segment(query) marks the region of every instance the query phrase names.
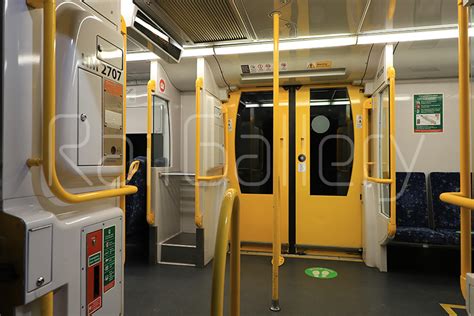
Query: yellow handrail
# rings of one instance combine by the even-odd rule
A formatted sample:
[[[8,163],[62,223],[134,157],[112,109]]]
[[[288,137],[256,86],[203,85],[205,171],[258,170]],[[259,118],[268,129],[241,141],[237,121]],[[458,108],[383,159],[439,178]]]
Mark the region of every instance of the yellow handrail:
[[[441,194],[440,199],[445,202],[456,205],[461,207],[460,213],[461,221],[460,227],[461,233],[460,239],[461,261],[461,266],[460,285],[463,296],[467,298],[466,279],[466,274],[471,272],[471,211],[474,207],[474,201],[469,198],[471,191],[470,149],[471,145],[470,134],[470,74],[468,20],[469,12],[469,8],[463,6],[463,0],[458,0],[458,18],[459,40],[458,46],[459,82],[459,99],[460,155],[460,192],[450,192]]]
[[[395,81],[396,73],[394,68],[391,66],[388,70],[389,88],[389,101],[390,129],[389,133],[390,147],[390,177],[387,179],[382,178],[370,177],[368,172],[369,164],[368,159],[369,155],[368,150],[368,124],[370,123],[368,120],[368,114],[372,107],[372,101],[367,100],[363,107],[363,135],[364,139],[363,152],[363,164],[364,178],[368,181],[380,184],[390,184],[390,217],[388,227],[388,237],[393,238],[396,233],[396,140],[395,117],[396,113],[395,98]]]
[[[123,83],[123,104],[122,127],[123,132],[124,130],[124,135],[122,145],[122,172],[120,176],[120,186],[123,187],[126,185],[126,163],[127,165],[126,156],[126,147],[127,143],[126,134],[127,129],[126,128],[127,101],[126,94],[127,96],[127,71],[126,54],[123,54]],[[123,220],[124,224],[122,229],[123,235],[123,244],[126,245],[126,200],[125,196],[120,196],[120,208],[122,209],[124,216]],[[121,16],[121,33],[123,37],[123,49],[125,53],[127,50],[127,29],[125,20],[123,16]],[[126,250],[124,247],[123,256],[123,264],[125,264],[126,258]]]
[[[280,182],[281,164],[280,159],[276,159],[275,162],[274,168],[276,176],[274,182],[274,194],[273,217],[273,247],[272,276],[272,300],[270,310],[275,311],[280,311],[279,298],[279,264],[281,255],[280,218],[280,206],[281,202],[280,193]],[[273,45],[274,43],[273,52],[273,99],[274,107],[278,112],[280,99],[279,96],[279,47],[280,17],[281,13],[278,11],[272,12],[273,18]]]
[[[471,210],[474,209],[474,199],[464,196],[459,192],[445,192],[447,193],[442,193],[440,196],[440,200],[446,203]]]
[[[146,186],[147,190],[146,195],[146,218],[149,225],[153,225],[155,222],[155,216],[151,206],[151,176],[152,154],[152,140],[153,118],[153,96],[156,89],[156,80],[149,80],[147,87],[147,102],[148,100],[147,109],[147,149],[146,153],[147,157],[147,165]]]
[[[44,60],[43,79],[43,142],[42,147],[43,157],[42,162],[44,175],[49,188],[54,195],[64,202],[69,203],[78,203],[133,194],[137,192],[137,188],[133,186],[122,186],[122,188],[76,194],[72,194],[65,190],[58,178],[56,167],[56,154],[55,150],[56,146],[56,55],[55,48],[56,26],[56,0],[44,0],[44,35],[43,56]],[[33,157],[32,160],[38,160]]]
[[[213,266],[212,297],[211,302],[211,316],[222,316],[224,309],[224,295],[225,281],[226,259],[229,234],[230,226],[231,228],[231,267],[230,265],[231,277],[230,281],[231,283],[231,302],[230,311],[232,316],[236,316],[240,315],[240,227],[240,212],[238,192],[234,189],[228,189],[225,194],[222,202],[216,239],[215,252]]]
[[[200,122],[200,118],[201,100],[202,96],[201,92],[203,87],[203,78],[199,77],[196,81],[196,130],[195,153],[195,224],[198,228],[202,228],[203,217],[201,212],[200,205],[200,188],[199,184],[200,170],[200,135],[201,131]]]
[[[203,216],[200,207],[200,188],[199,181],[215,181],[223,179],[227,177],[228,169],[228,156],[226,151],[228,142],[227,128],[226,128],[228,113],[226,107],[222,111],[224,123],[224,140],[225,160],[223,173],[221,175],[205,176],[200,175],[200,144],[201,124],[200,120],[202,92],[203,86],[203,78],[199,77],[196,81],[196,130],[195,134],[196,139],[195,160],[195,224],[198,228],[202,228],[203,224]]]
[[[40,308],[40,312],[41,316],[53,316],[53,308],[54,296],[53,292],[50,292],[41,297],[40,302],[41,306]]]

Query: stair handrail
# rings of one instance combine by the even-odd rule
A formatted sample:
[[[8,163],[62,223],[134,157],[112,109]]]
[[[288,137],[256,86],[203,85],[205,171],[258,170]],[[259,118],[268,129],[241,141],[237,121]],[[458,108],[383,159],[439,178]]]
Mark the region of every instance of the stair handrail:
[[[229,236],[229,232],[231,233],[230,238],[231,244],[230,263],[230,287],[231,291],[230,314],[234,316],[240,315],[240,204],[238,194],[236,190],[232,188],[226,191],[221,206],[218,226],[217,231],[213,267],[212,293],[211,304],[211,316],[222,316],[224,311],[224,294],[225,282],[226,260]]]

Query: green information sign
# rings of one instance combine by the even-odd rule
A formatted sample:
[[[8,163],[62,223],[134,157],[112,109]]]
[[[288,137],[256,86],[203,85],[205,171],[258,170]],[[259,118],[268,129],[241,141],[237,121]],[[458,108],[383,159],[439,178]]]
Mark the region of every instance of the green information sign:
[[[115,225],[104,229],[103,233],[104,245],[103,243],[104,259],[104,292],[105,292],[114,287],[115,283],[115,241],[116,243],[115,236]]]
[[[337,277],[338,273],[335,271],[330,269],[319,267],[315,267],[313,268],[309,268],[305,270],[305,274],[311,277],[321,279],[332,279]]]
[[[428,133],[443,132],[443,94],[414,94],[414,129],[415,133]]]

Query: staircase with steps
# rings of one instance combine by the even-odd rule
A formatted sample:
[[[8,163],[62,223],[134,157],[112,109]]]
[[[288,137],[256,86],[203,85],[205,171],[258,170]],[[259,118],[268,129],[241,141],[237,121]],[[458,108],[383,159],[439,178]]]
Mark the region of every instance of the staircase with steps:
[[[182,232],[177,235],[172,237],[161,244],[161,259],[160,263],[164,264],[185,265],[202,267],[204,259],[203,256],[204,239],[203,230],[197,230],[197,233],[186,233]]]
[[[163,241],[159,243],[161,249],[159,261],[160,264],[178,265],[204,267],[204,229],[196,228],[194,221],[194,196],[195,192],[193,175],[184,173],[168,173],[169,178],[167,180],[169,185],[173,183],[179,187],[177,190],[173,190],[173,198],[178,199],[179,222],[179,232],[172,235]]]

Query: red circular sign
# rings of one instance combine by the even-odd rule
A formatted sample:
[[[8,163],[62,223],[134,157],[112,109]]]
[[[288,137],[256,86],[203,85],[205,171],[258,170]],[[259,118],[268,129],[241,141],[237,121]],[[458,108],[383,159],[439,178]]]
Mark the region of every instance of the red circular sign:
[[[165,86],[165,82],[162,78],[159,83],[159,87],[161,92],[163,93],[165,92],[166,84]]]

